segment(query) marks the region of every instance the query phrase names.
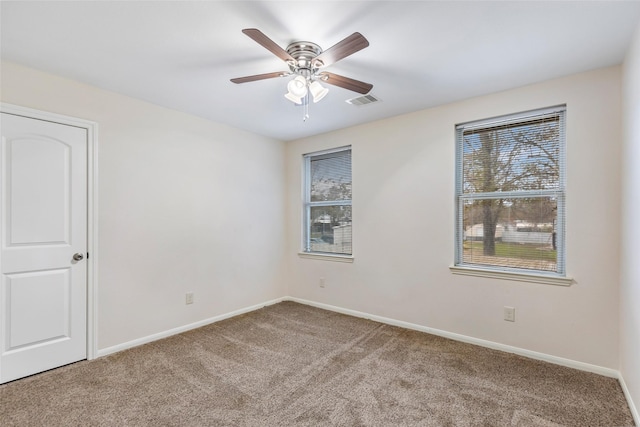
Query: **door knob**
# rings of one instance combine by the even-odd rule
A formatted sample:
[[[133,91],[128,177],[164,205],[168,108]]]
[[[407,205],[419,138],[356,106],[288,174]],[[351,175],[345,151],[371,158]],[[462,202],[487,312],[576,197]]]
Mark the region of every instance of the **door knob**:
[[[78,261],[79,261],[83,260],[84,256],[82,253],[77,253],[73,255],[73,260]]]

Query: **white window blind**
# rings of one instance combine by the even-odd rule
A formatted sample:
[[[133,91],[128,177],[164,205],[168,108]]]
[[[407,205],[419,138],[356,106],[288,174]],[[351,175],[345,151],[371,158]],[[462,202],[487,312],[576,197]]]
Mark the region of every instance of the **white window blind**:
[[[488,120],[458,125],[456,131],[457,178],[456,183],[457,218],[456,237],[456,265],[460,266],[565,275],[565,107],[558,107]]]
[[[311,252],[348,255],[352,255],[352,225],[351,204],[352,190],[351,151],[350,146],[338,149],[308,154],[304,156],[305,183],[304,218],[305,233],[304,238],[304,252]]]

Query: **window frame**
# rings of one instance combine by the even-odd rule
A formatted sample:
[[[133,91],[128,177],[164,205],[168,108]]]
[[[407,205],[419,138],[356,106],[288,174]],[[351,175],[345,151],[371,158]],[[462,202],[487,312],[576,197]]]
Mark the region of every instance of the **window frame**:
[[[456,151],[455,156],[456,163],[455,170],[455,226],[454,265],[449,268],[454,274],[458,274],[544,283],[559,285],[569,285],[573,280],[566,275],[566,122],[566,104],[552,107],[539,109],[513,114],[469,122],[456,125],[455,132]],[[558,188],[550,190],[528,190],[464,193],[464,171],[463,167],[464,155],[464,140],[463,135],[465,131],[494,127],[500,125],[516,124],[538,119],[546,116],[558,116],[560,126],[558,160],[559,169]],[[463,255],[464,233],[464,203],[468,200],[528,198],[544,198],[555,197],[557,202],[556,223],[556,271],[551,271],[502,266],[484,265],[464,262]]]
[[[352,204],[353,194],[349,200],[344,199],[325,201],[311,201],[311,162],[313,158],[325,155],[349,151],[352,157],[352,146],[348,145],[330,149],[303,154],[303,187],[302,226],[303,230],[302,235],[302,249],[299,255],[307,258],[336,260],[344,262],[352,262],[353,258],[353,242],[351,248],[351,253],[313,251],[311,248],[311,235],[310,231],[311,223],[311,210],[313,207],[334,206],[351,206],[353,216],[353,209]],[[353,182],[353,173],[351,173],[351,182]],[[351,238],[353,239],[353,233]]]

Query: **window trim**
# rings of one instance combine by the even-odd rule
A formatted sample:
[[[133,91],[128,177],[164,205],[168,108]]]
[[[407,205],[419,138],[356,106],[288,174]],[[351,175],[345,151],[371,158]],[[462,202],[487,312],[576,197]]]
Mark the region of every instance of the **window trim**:
[[[323,206],[352,206],[352,198],[348,200],[324,201],[310,202],[311,180],[311,168],[310,166],[311,158],[324,155],[348,151],[353,155],[352,146],[348,145],[329,149],[311,152],[303,154],[303,192],[302,196],[303,200],[302,207],[302,248],[298,255],[303,258],[347,262],[353,262],[353,242],[352,247],[351,254],[312,251],[310,247],[310,212],[312,207]]]
[[[465,266],[453,265],[449,267],[452,274],[468,276],[517,281],[533,283],[537,283],[561,286],[570,286],[575,282],[573,278],[568,276],[560,276],[553,274],[544,274],[536,272],[532,273],[526,273],[519,271],[508,271],[497,269],[483,268],[476,266]]]
[[[567,286],[571,285],[575,281],[566,275],[566,104],[552,107],[539,109],[458,124],[455,128],[456,139],[455,144],[455,219],[454,265],[450,266],[450,271],[455,274],[549,284]],[[523,122],[550,115],[560,115],[560,139],[558,161],[560,166],[558,188],[551,190],[537,190],[506,192],[476,193],[465,194],[463,190],[463,140],[462,135],[464,131],[486,128],[512,123]],[[505,198],[525,198],[527,197],[556,197],[558,201],[557,206],[557,271],[532,270],[505,266],[489,266],[463,263],[462,248],[464,232],[464,226],[462,217],[464,200],[469,200]]]
[[[299,252],[298,255],[300,258],[313,259],[315,260],[330,261],[348,263],[353,263],[354,259],[352,255],[339,254],[335,253],[317,252]]]

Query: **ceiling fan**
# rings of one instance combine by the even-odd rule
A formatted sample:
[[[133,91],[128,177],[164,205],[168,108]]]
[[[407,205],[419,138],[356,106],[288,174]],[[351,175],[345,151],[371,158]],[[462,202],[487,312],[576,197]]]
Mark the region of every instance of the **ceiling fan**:
[[[322,70],[328,66],[369,46],[368,40],[357,31],[323,52],[321,47],[314,43],[303,41],[297,41],[289,44],[286,49],[283,49],[258,29],[251,28],[242,30],[242,32],[284,61],[289,66],[289,71],[274,72],[230,79],[237,84],[278,77],[295,76],[288,84],[288,93],[284,96],[296,104],[308,105],[310,93],[313,98],[313,102],[317,102],[327,94],[328,90],[321,85],[320,81],[366,95],[373,88],[372,84],[367,83]]]

